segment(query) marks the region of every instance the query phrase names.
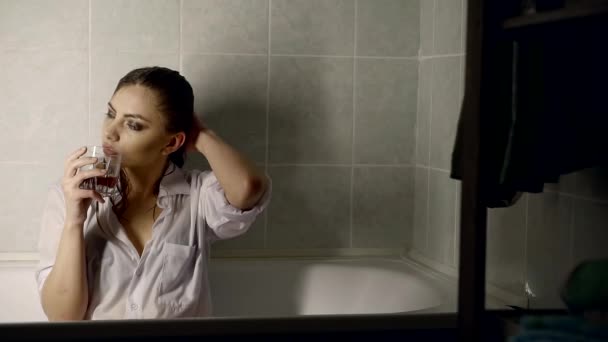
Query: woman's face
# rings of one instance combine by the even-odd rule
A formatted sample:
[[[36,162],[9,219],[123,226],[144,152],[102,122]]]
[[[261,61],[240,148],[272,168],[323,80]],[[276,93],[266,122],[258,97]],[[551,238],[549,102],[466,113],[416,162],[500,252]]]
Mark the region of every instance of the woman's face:
[[[176,151],[181,145],[180,141],[175,141],[176,134],[170,134],[165,131],[165,119],[158,109],[156,92],[146,87],[139,85],[129,85],[121,88],[113,95],[108,105],[108,110],[102,126],[103,146],[108,146],[116,152],[122,154],[122,167],[144,167],[163,162],[170,153]]]

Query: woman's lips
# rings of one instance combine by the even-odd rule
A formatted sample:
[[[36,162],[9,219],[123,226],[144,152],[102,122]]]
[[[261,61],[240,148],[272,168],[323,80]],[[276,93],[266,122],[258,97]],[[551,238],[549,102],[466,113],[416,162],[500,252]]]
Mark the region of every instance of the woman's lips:
[[[110,147],[106,146],[103,146],[103,148],[104,154],[109,155],[117,155],[118,153]]]

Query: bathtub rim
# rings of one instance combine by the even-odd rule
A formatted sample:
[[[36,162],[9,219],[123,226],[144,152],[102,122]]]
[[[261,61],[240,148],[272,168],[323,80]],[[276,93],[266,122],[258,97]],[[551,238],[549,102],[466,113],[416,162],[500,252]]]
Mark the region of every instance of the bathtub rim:
[[[402,262],[428,276],[436,280],[441,284],[450,284],[450,288],[457,289],[458,283],[458,269],[448,266],[430,259],[414,249],[403,251],[398,255],[391,253],[385,253],[393,250],[385,250],[379,249],[377,254],[361,255],[338,252],[329,256],[311,254],[307,252],[299,255],[295,253],[291,255],[267,255],[263,252],[259,255],[233,255],[227,254],[219,256],[211,256],[210,263],[216,260],[274,260],[278,261],[301,260],[308,260],[313,261],[317,260],[330,261],[371,259]],[[486,282],[486,299],[497,304],[491,309],[503,309],[508,303],[522,307],[527,307],[527,298],[502,289]],[[36,267],[38,263],[38,253],[10,252],[12,253],[0,253],[0,269],[6,267],[29,268]],[[457,292],[452,296],[457,302]]]

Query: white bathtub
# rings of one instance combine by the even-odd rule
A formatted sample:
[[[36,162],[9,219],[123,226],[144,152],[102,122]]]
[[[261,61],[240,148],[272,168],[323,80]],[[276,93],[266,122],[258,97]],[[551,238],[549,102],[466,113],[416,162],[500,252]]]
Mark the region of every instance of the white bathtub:
[[[454,284],[441,283],[450,280],[425,272],[411,263],[393,259],[368,259],[314,259],[300,260],[296,259],[244,260],[214,260],[210,266],[214,316],[281,316],[304,315],[398,313],[425,310],[455,312]]]
[[[404,259],[371,258],[357,259],[292,259],[212,259],[210,265],[210,276],[214,316],[225,317],[269,317],[303,315],[354,314],[449,312],[456,312],[456,280]],[[39,304],[34,277],[34,263],[12,265],[5,263],[0,266],[0,322],[46,321]],[[505,307],[499,302],[489,297],[489,304],[493,307]]]

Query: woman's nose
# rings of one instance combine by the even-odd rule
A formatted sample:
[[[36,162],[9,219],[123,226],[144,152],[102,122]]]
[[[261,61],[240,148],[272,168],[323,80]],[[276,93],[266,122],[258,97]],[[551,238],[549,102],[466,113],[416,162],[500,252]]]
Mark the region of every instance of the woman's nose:
[[[118,133],[116,127],[111,123],[104,127],[104,134],[106,138],[107,139],[111,141],[117,141],[118,139]]]

